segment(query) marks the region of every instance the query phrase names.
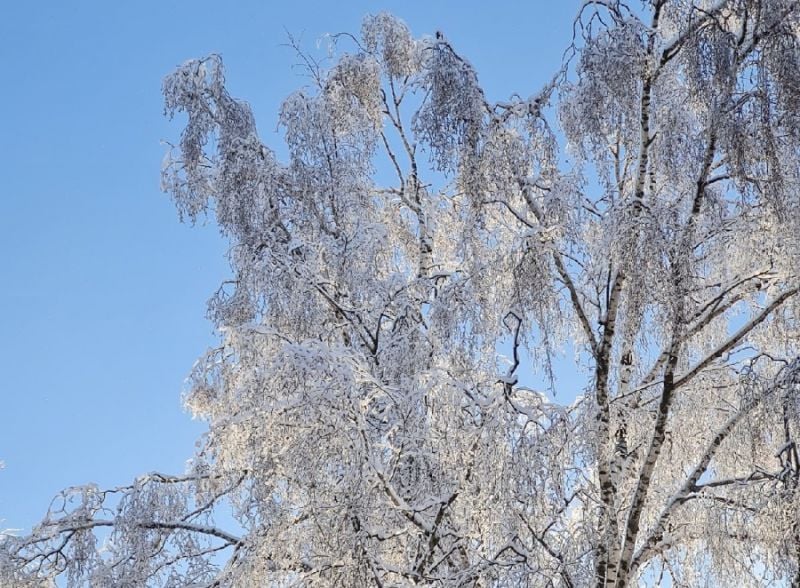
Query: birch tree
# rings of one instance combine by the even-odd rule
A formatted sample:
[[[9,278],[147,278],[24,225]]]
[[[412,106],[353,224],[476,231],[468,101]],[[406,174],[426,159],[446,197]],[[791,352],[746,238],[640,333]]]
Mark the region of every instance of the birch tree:
[[[222,61],[216,54],[186,62],[164,80],[165,112],[186,124],[167,156],[161,178],[183,221],[211,215],[228,241],[232,275],[212,297],[208,308],[220,341],[193,367],[184,403],[209,425],[185,474],[150,473],[118,488],[81,487],[64,490],[29,537],[4,536],[0,553],[0,579],[8,585],[46,585],[57,577],[94,586],[597,586],[800,585],[800,465],[796,443],[800,413],[800,237],[800,8],[793,0],[586,0],[580,5],[561,69],[529,96],[490,102],[473,67],[441,33],[416,39],[401,20],[386,14],[365,17],[360,34],[332,36],[330,62],[298,50],[309,83],[284,101],[279,118],[289,155],[283,162],[259,139],[251,108],[227,92]],[[554,361],[586,376],[577,397],[555,376]]]

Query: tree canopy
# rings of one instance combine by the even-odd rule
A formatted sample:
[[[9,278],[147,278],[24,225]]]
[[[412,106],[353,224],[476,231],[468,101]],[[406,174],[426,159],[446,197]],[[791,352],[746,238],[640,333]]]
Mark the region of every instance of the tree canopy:
[[[386,13],[365,17],[359,34],[331,36],[332,62],[299,51],[309,82],[285,100],[279,113],[289,157],[283,162],[259,139],[251,107],[227,92],[222,61],[216,54],[186,62],[163,81],[166,113],[186,122],[165,160],[161,183],[186,222],[210,215],[229,240],[232,275],[208,303],[220,342],[195,364],[185,396],[186,407],[209,424],[188,471],[178,475],[150,473],[116,489],[90,485],[64,490],[29,537],[5,535],[0,543],[0,580],[13,586],[46,585],[58,577],[95,586],[595,586],[800,585],[800,462],[796,445],[800,424],[800,231],[800,5],[792,0],[586,0],[581,4],[560,70],[533,84],[532,95],[491,102],[471,65],[441,33],[415,38],[404,22]],[[587,380],[576,398],[554,374],[554,362],[568,363]],[[530,374],[539,374],[550,388],[534,389]]]

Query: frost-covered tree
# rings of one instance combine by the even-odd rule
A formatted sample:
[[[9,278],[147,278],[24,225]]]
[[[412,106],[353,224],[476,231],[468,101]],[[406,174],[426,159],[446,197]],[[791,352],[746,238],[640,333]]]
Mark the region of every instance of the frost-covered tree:
[[[584,0],[560,71],[531,97],[489,102],[472,67],[441,34],[416,39],[402,21],[385,14],[366,17],[359,36],[333,36],[334,58],[328,67],[303,54],[311,83],[285,100],[279,115],[289,152],[284,163],[259,140],[250,107],[227,94],[220,57],[188,61],[163,82],[167,114],[186,116],[184,132],[164,163],[163,184],[184,220],[211,214],[230,243],[231,277],[213,297],[209,308],[221,342],[196,363],[184,402],[209,427],[189,470],[180,476],[150,473],[128,486],[104,490],[91,485],[63,491],[30,537],[5,536],[0,551],[0,581],[13,585],[44,585],[57,576],[95,586],[627,586],[645,584],[748,586],[800,584],[800,467],[796,439],[800,432],[800,39],[800,6],[793,0]],[[576,398],[553,373],[554,360],[585,375],[586,386]],[[548,390],[534,390],[533,381],[550,382]]]

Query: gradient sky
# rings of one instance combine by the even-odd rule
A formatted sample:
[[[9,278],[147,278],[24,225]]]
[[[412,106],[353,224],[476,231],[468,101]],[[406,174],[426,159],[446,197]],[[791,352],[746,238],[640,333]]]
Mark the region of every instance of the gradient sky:
[[[184,379],[196,359],[214,340],[212,326],[205,318],[205,302],[228,273],[223,242],[213,226],[181,226],[169,198],[158,190],[164,139],[175,141],[182,127],[163,118],[160,79],[184,60],[214,52],[224,56],[230,93],[251,103],[264,142],[281,152],[276,123],[280,100],[304,83],[285,44],[288,30],[310,50],[325,32],[358,31],[362,15],[387,10],[405,19],[416,36],[440,30],[474,64],[490,99],[535,93],[556,69],[569,41],[577,0],[374,2],[262,1],[230,2],[186,1],[8,0],[0,13],[0,60],[2,67],[0,162],[2,209],[0,216],[0,307],[7,324],[0,342],[0,459],[7,465],[0,473],[0,528],[28,528],[42,517],[53,495],[63,487],[89,482],[118,486],[147,471],[181,472],[205,427],[184,412],[179,401]]]

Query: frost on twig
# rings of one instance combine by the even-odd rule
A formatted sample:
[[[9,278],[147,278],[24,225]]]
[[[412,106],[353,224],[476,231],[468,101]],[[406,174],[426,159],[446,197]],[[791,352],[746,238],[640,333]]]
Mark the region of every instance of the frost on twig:
[[[147,474],[128,486],[105,490],[89,486],[65,490],[31,534],[0,536],[0,585],[38,585],[56,578],[99,586],[597,586],[618,588],[662,581],[677,585],[787,585],[800,579],[800,465],[797,455],[800,255],[800,154],[798,3],[788,0],[721,0],[716,2],[588,0],[581,3],[564,63],[547,80],[530,80],[530,96],[489,103],[476,70],[443,33],[416,38],[405,23],[386,13],[366,17],[359,36],[334,35],[328,68],[293,43],[310,82],[285,100],[278,117],[288,148],[286,162],[260,141],[250,107],[227,93],[222,61],[217,55],[186,62],[164,80],[166,114],[181,118],[184,130],[165,160],[162,181],[183,219],[212,216],[228,240],[231,275],[208,304],[220,341],[197,362],[188,381],[184,404],[209,426],[186,475]]]

